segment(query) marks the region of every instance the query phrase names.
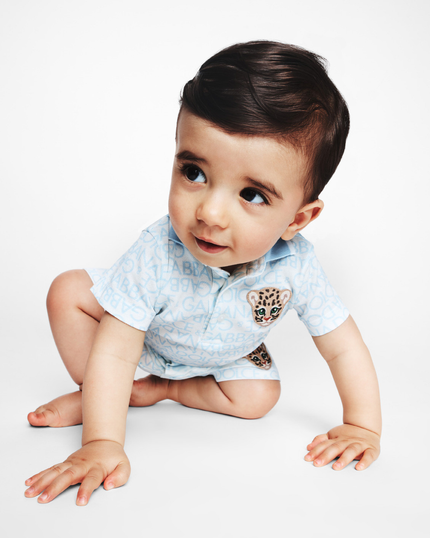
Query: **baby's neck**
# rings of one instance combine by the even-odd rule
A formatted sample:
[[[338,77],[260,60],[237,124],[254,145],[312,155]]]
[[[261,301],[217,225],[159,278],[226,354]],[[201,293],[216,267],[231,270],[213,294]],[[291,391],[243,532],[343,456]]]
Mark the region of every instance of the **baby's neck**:
[[[229,273],[230,275],[234,273],[234,271],[241,265],[232,265],[234,266],[222,267],[221,268],[221,269]]]

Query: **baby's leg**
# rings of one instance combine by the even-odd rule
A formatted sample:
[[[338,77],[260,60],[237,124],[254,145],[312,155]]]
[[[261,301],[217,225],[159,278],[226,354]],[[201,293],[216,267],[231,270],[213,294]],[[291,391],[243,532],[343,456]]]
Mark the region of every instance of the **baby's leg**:
[[[77,385],[82,385],[86,364],[99,323],[104,311],[90,291],[93,284],[87,272],[83,270],[72,270],[59,275],[53,282],[47,296],[47,309],[52,332],[59,353],[70,375]]]
[[[135,381],[130,405],[137,406],[151,405],[161,400],[170,399],[189,407],[250,419],[260,418],[273,408],[280,396],[280,382],[276,380],[266,380],[262,379],[226,381],[217,383],[213,376],[201,377],[196,377],[184,380],[169,380],[150,375],[145,378]]]
[[[278,401],[281,389],[279,381],[259,379],[224,381],[217,383],[213,376],[191,378],[180,381],[169,381],[168,398],[181,403],[186,406],[248,419],[260,418],[269,412]]]
[[[61,274],[53,281],[47,297],[47,309],[52,332],[60,355],[71,377],[79,387],[82,385],[86,363],[103,312],[103,308],[99,304],[91,292],[92,282],[86,271],[82,270],[74,270]],[[82,423],[82,414],[81,391],[76,392],[64,395],[30,413],[27,418],[33,426],[64,426]]]

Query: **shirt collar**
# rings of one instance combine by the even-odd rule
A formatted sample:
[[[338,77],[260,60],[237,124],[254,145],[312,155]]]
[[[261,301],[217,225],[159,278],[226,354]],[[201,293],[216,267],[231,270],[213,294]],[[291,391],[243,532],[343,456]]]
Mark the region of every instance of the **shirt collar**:
[[[268,251],[265,257],[266,262],[271,262],[283,258],[292,254],[292,253],[287,241],[282,240],[284,239],[279,239],[275,245]]]
[[[173,228],[170,222],[169,223],[169,228],[168,237],[173,241],[181,245],[183,245],[182,241],[179,238]]]

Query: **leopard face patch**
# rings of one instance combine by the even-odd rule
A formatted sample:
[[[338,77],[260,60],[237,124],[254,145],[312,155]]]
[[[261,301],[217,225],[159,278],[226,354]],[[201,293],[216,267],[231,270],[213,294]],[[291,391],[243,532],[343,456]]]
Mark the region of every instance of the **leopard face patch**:
[[[271,287],[270,287],[259,290],[251,290],[247,295],[247,300],[252,308],[254,322],[263,327],[266,327],[278,319],[282,312],[285,306],[292,296],[292,292],[287,289],[281,290]]]
[[[256,366],[261,369],[268,370],[272,367],[272,360],[268,352],[264,343],[263,343],[256,349],[244,357]]]

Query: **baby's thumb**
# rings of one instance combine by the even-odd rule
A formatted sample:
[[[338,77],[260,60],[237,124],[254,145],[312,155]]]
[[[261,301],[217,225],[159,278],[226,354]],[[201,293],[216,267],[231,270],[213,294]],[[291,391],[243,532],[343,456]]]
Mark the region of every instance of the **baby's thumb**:
[[[108,475],[104,481],[104,489],[108,490],[122,486],[127,482],[130,475],[130,464],[127,462],[121,462],[115,469],[112,473]]]

